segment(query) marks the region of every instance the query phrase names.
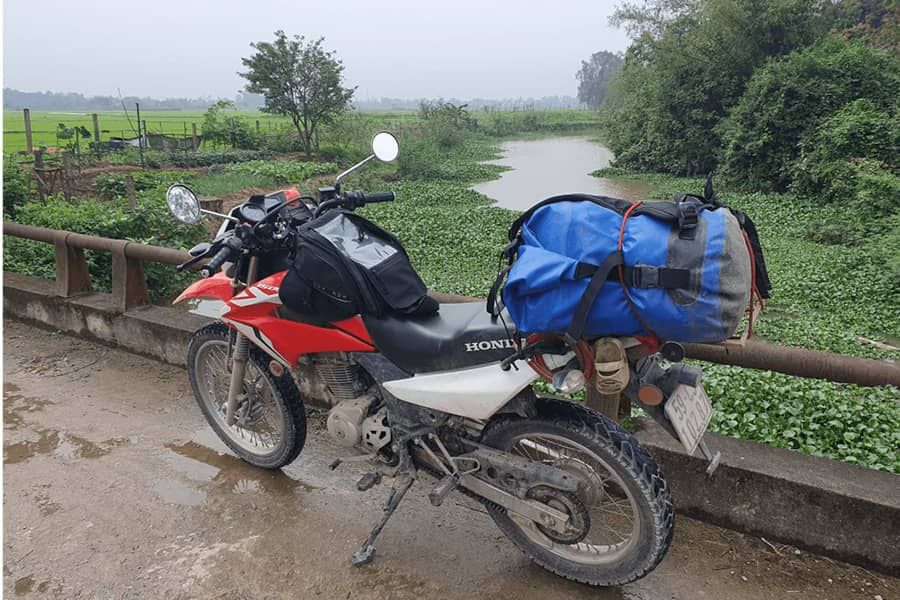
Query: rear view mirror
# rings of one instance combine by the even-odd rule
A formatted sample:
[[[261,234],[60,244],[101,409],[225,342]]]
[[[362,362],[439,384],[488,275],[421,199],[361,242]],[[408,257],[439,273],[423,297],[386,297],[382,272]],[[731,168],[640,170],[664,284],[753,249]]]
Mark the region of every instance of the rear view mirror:
[[[190,224],[196,223],[199,219],[201,211],[199,201],[194,192],[188,186],[181,184],[174,184],[167,190],[166,200],[169,209],[176,218],[183,223]]]
[[[388,132],[379,132],[373,137],[372,144],[372,150],[374,155],[382,162],[391,162],[397,159],[399,152],[399,144],[395,136]]]

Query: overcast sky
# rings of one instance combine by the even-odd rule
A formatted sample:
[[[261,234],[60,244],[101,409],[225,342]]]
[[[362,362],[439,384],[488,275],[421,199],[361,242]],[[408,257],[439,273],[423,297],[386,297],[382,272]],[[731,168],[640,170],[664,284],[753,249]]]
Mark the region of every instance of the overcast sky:
[[[29,91],[71,91],[94,95],[127,95],[161,97],[233,96],[243,85],[240,58],[250,54],[249,42],[272,39],[275,29],[311,37],[322,36],[344,62],[347,84],[360,86],[356,98],[401,97],[509,98],[576,94],[575,74],[582,59],[599,50],[623,51],[627,46],[625,34],[606,24],[615,0],[538,1],[458,0],[311,1],[279,2],[272,0],[152,0],[145,2],[124,2],[120,0],[4,0],[3,5],[4,86]]]

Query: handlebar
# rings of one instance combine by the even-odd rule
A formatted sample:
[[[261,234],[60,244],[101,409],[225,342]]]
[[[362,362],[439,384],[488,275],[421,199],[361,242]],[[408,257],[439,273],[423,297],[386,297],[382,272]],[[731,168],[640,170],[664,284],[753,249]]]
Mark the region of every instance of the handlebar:
[[[360,191],[351,191],[346,193],[341,197],[324,201],[315,209],[314,216],[317,217],[329,210],[338,207],[342,207],[351,211],[370,203],[385,202],[395,201],[396,196],[394,192],[381,192],[370,194],[366,194]]]
[[[368,203],[387,202],[394,201],[396,197],[394,191],[388,192],[381,192],[372,194],[368,194],[363,196],[363,202]]]
[[[207,278],[213,275],[219,271],[224,263],[230,260],[243,249],[243,245],[240,239],[236,237],[230,237],[223,245],[208,263],[204,267],[199,270],[202,277]]]

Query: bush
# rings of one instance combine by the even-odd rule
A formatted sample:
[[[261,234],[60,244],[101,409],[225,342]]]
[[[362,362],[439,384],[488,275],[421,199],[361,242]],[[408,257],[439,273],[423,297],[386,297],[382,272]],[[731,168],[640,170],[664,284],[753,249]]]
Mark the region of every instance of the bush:
[[[214,143],[227,144],[239,149],[259,149],[261,142],[260,137],[253,133],[247,123],[234,112],[235,106],[233,102],[225,100],[221,100],[209,107],[204,116],[202,127],[202,135],[204,142],[210,141]]]
[[[163,200],[164,190],[157,188],[139,195],[135,211],[129,210],[127,200],[103,201],[76,199],[67,202],[61,195],[49,198],[45,204],[31,202],[22,207],[18,216],[19,222],[35,226],[66,230],[91,235],[121,239],[173,248],[186,249],[207,237],[203,224],[184,226],[176,223]],[[5,237],[4,269],[29,275],[52,278],[55,274],[53,245],[16,238]],[[171,265],[145,263],[145,274],[151,297],[155,300],[169,298],[180,290],[195,275],[177,273]],[[87,257],[94,288],[109,291],[111,284],[111,255],[106,252],[87,252]]]
[[[184,151],[167,154],[166,162],[178,167],[185,168],[251,161],[256,160],[265,160],[273,158],[271,152],[266,150],[225,150],[210,152],[198,152]]]
[[[30,199],[32,194],[30,178],[27,173],[14,158],[8,157],[4,159],[3,168],[3,211],[6,216],[10,218],[15,218],[20,207],[24,205]]]
[[[273,153],[268,150],[241,150],[227,149],[216,151],[200,151],[196,152],[186,150],[171,152],[166,152],[151,150],[144,150],[144,165],[148,168],[160,168],[165,165],[183,168],[188,168],[257,160],[271,159]],[[110,164],[117,165],[139,166],[141,162],[139,150],[131,147],[118,151],[112,152],[107,155]]]
[[[724,141],[722,160],[725,172],[735,181],[768,190],[785,191],[790,184],[794,162],[798,157],[801,140],[815,139],[815,130],[826,122],[823,141],[838,141],[839,148],[822,152],[839,154],[857,150],[891,152],[862,129],[871,124],[876,114],[890,112],[900,96],[900,63],[888,53],[866,47],[860,43],[848,43],[832,36],[816,45],[772,62],[755,73],[741,99],[719,129]],[[865,104],[853,104],[839,112],[849,101],[867,98]],[[854,156],[843,154],[842,159]]]

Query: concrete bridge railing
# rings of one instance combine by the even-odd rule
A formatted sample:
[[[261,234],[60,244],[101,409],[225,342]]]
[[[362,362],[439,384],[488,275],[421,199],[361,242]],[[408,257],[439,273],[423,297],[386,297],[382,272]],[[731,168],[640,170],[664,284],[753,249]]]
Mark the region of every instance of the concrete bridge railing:
[[[112,298],[119,311],[124,312],[134,307],[150,303],[142,262],[149,261],[173,265],[182,263],[192,258],[187,252],[117,239],[112,239],[26,225],[6,221],[3,225],[3,234],[48,243],[55,245],[56,277],[56,296],[66,298],[92,291],[84,249],[112,252]],[[822,379],[865,386],[892,385],[900,387],[900,366],[890,362],[864,359],[831,353],[779,346],[749,339],[744,345],[714,344],[685,344],[689,357],[716,363],[779,372],[799,377]],[[484,299],[431,292],[440,302],[480,301]]]
[[[190,260],[190,254],[184,251],[137,243],[125,240],[100,237],[59,230],[31,226],[5,221],[3,225],[3,234],[15,237],[54,244],[55,251],[56,295],[65,298],[93,291],[84,250],[107,251],[112,254],[112,294],[115,304],[121,312],[140,305],[149,304],[150,300],[143,269],[143,262],[148,261],[174,265]]]

